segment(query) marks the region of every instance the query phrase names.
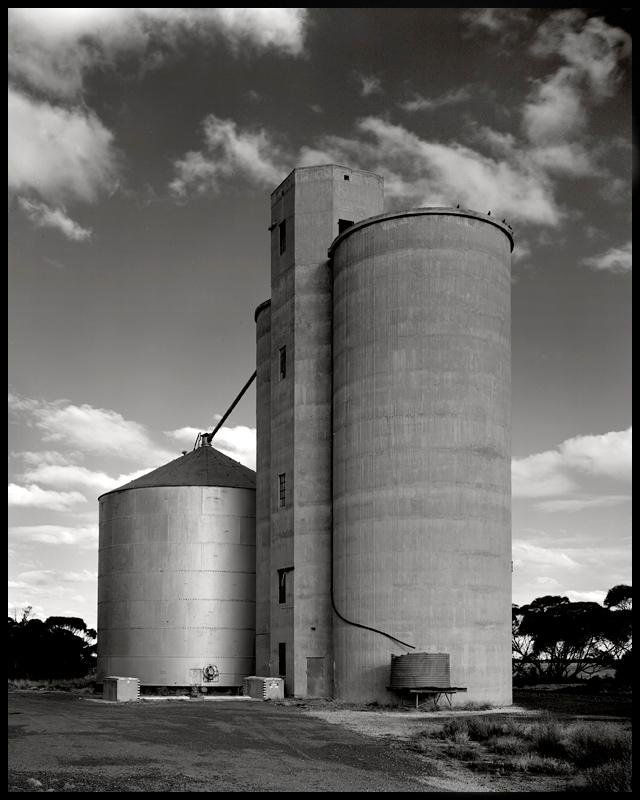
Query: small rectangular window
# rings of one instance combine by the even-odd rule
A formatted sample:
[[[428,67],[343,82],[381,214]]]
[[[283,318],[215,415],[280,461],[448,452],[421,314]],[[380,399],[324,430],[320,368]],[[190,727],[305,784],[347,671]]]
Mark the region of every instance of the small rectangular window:
[[[339,219],[338,222],[338,233],[340,234],[354,224],[354,222],[349,220]]]
[[[279,677],[286,677],[286,643],[278,643],[278,671]]]
[[[343,174],[343,178],[345,181],[349,181],[350,180],[350,176],[345,174],[344,176]]]
[[[279,474],[279,506],[283,508],[286,504],[286,473]]]
[[[289,581],[287,575],[293,570],[292,566],[288,568],[280,569],[278,571],[278,600],[279,604],[286,604],[288,600]]]
[[[278,570],[278,600],[279,604],[286,604],[286,585],[287,581],[286,578],[287,574],[286,570]]]
[[[281,381],[286,377],[286,346],[284,346],[279,349],[279,375]]]
[[[280,254],[283,254],[286,250],[286,220],[283,220],[279,226],[279,240]]]

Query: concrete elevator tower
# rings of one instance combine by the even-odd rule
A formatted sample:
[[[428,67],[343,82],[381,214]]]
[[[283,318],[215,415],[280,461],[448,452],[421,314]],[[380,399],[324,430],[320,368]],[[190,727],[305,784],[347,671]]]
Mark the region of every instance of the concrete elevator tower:
[[[448,654],[451,684],[468,688],[464,700],[511,703],[510,268],[512,229],[490,216],[461,208],[421,208],[383,214],[383,178],[371,173],[330,165],[295,169],[271,196],[271,298],[257,308],[256,674],[285,677],[285,692],[301,697],[324,696],[346,701],[392,703],[399,698],[388,690],[392,655]]]
[[[381,213],[383,206],[383,179],[372,173],[331,165],[295,169],[271,195],[271,299],[256,310],[258,345],[257,370],[257,449],[256,534],[258,606],[256,620],[256,675],[284,676],[286,692],[302,696],[333,696],[333,642],[331,594],[331,314],[331,276],[327,249],[340,232],[357,221]]]

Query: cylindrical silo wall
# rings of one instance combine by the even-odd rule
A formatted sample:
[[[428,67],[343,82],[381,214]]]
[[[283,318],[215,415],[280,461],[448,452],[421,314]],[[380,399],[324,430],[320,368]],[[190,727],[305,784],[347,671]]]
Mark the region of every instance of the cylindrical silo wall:
[[[469,689],[457,699],[511,703],[510,324],[510,238],[505,228],[483,217],[423,209],[386,217],[355,227],[334,247],[333,413],[334,596],[337,612],[348,620],[391,635],[423,652],[450,654],[451,684]],[[337,700],[395,702],[388,690],[391,656],[414,652],[383,635],[336,620],[334,627]]]
[[[98,599],[98,680],[111,675],[139,678],[141,686],[241,686],[245,677],[254,673],[255,589],[255,490],[202,486],[135,488],[106,494],[100,500]],[[218,674],[211,682],[206,680],[205,666],[214,665]]]
[[[257,359],[256,414],[257,435],[256,440],[256,603],[256,674],[260,676],[271,676],[270,661],[270,641],[271,619],[270,589],[271,585],[271,552],[270,530],[271,508],[271,475],[270,471],[271,457],[271,308],[267,305],[256,315]]]

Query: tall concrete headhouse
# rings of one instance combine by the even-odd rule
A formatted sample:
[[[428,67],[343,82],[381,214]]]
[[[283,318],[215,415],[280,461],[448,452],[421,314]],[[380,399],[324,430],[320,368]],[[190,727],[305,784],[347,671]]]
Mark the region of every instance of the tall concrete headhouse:
[[[392,657],[416,652],[449,654],[451,684],[467,688],[466,700],[511,703],[510,266],[513,239],[510,227],[486,214],[462,208],[419,208],[383,214],[383,177],[336,165],[296,168],[271,195],[271,298],[256,308],[257,348],[256,589],[256,675],[284,677],[286,692],[300,697],[325,696],[345,701],[390,703],[389,670]]]

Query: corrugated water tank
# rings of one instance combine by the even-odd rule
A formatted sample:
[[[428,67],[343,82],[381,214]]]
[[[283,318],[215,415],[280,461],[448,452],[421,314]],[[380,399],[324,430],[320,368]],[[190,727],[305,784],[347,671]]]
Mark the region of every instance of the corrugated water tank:
[[[243,695],[263,700],[284,699],[284,678],[249,676],[244,679]]]
[[[401,656],[391,655],[391,672],[389,689],[402,689],[431,687],[444,688],[450,686],[450,657],[448,653],[412,653]]]
[[[138,701],[140,694],[140,683],[137,678],[112,676],[103,678],[103,700],[123,702],[132,701]]]

